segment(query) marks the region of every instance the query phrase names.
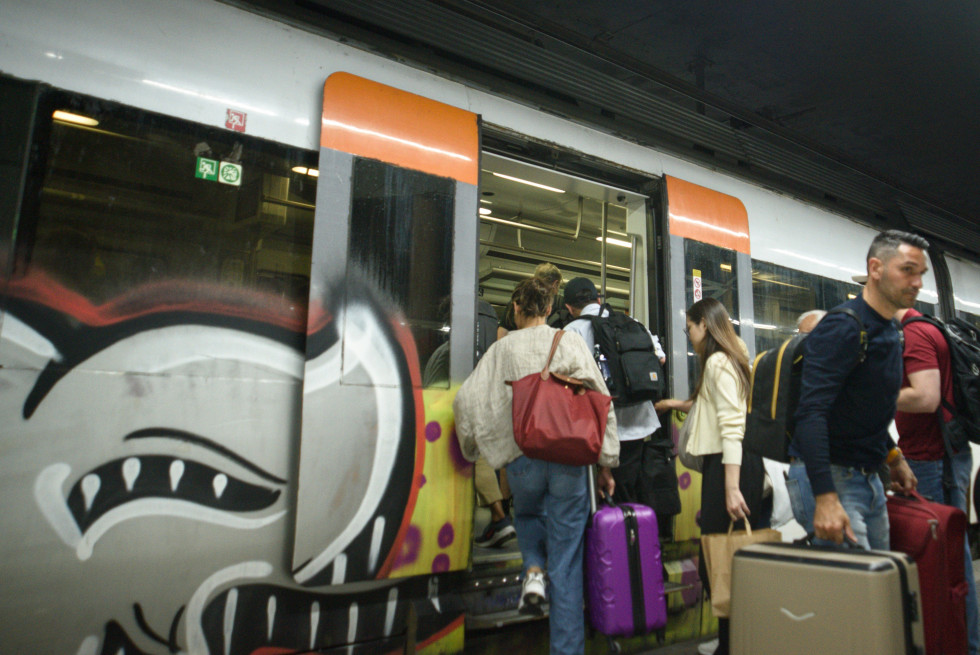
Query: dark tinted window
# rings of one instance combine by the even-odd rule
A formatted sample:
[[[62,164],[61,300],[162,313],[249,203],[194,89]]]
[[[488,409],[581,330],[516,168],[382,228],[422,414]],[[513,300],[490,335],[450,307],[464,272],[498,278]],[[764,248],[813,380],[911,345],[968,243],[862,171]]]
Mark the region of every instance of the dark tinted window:
[[[797,319],[802,313],[815,309],[828,310],[860,294],[863,287],[856,283],[845,282],[753,259],[753,291],[756,350],[757,354],[776,346],[797,332]],[[935,314],[935,305],[917,301],[914,307],[924,313]]]
[[[736,251],[711,245],[685,238],[684,244],[685,280],[685,297],[687,304],[685,310],[695,302],[695,279],[699,278],[701,289],[701,298],[715,298],[723,304],[731,317],[736,334],[740,334],[738,303],[738,292],[736,280]],[[692,392],[698,378],[698,365],[691,346],[688,341],[688,378]]]
[[[454,181],[368,159],[357,159],[354,165],[350,233],[351,275],[367,275],[374,285],[403,313],[415,340],[422,369],[436,349],[447,342],[450,328],[454,194]]]
[[[42,186],[37,196],[26,199],[18,235],[18,273],[41,272],[97,305],[131,292],[134,288],[164,282],[190,283],[212,289],[243,289],[263,292],[264,301],[280,304],[285,311],[305,308],[308,296],[313,214],[317,177],[315,153],[276,144],[235,132],[201,125],[77,95],[51,91],[40,103],[38,135]]]

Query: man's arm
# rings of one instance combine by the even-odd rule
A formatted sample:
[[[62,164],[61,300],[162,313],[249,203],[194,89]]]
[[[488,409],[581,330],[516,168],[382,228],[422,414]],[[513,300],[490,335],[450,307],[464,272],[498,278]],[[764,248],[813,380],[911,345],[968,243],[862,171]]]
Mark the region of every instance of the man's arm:
[[[908,374],[910,386],[901,388],[896,406],[899,411],[911,413],[933,413],[937,411],[941,400],[941,378],[939,368],[933,368]]]

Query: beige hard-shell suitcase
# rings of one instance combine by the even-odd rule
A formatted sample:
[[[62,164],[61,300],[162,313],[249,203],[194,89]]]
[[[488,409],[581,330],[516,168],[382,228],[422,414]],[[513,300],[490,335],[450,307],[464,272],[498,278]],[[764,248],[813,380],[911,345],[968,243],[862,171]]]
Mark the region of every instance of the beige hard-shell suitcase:
[[[925,652],[917,569],[914,561],[903,553],[856,549],[841,550],[792,544],[766,543],[748,546],[737,551],[733,559],[732,580],[730,651],[736,655],[833,653],[837,654],[912,655]]]

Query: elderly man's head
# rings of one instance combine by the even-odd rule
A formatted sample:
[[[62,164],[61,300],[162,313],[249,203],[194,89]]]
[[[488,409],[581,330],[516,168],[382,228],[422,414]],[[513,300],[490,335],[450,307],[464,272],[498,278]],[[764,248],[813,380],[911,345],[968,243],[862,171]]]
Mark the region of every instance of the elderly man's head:
[[[799,333],[810,333],[827,313],[825,310],[815,309],[804,313],[799,316],[797,322]]]

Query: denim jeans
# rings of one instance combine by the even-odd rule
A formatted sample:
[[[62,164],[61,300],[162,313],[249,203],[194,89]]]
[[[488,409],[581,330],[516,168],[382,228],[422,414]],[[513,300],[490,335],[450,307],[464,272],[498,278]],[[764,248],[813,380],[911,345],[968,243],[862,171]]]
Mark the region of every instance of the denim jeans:
[[[585,650],[583,575],[584,534],[589,512],[587,473],[586,467],[555,464],[522,456],[506,466],[514,504],[514,520],[525,573],[529,567],[536,566],[547,571],[550,582],[549,601],[550,654],[555,655],[583,655]]]
[[[835,488],[842,506],[847,514],[858,543],[861,547],[885,550],[889,548],[889,527],[884,488],[876,473],[862,473],[859,469],[831,464],[831,470]],[[787,487],[794,516],[807,533],[813,533],[813,518],[815,510],[815,500],[803,461],[798,459],[790,465]],[[815,538],[814,543],[818,545],[828,545],[832,542]]]
[[[970,448],[965,447],[951,459],[954,487],[949,490],[949,498],[945,496],[942,482],[943,468],[943,460],[932,461],[906,460],[918,480],[917,489],[920,494],[936,502],[942,502],[966,511],[966,496],[968,492],[972,467],[972,454]],[[967,623],[967,631],[970,655],[980,655],[980,612],[978,608],[977,593],[968,538],[965,544],[965,571],[968,590],[966,601]]]

